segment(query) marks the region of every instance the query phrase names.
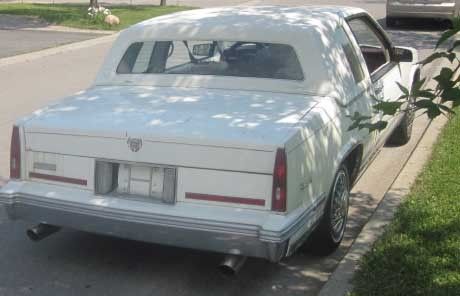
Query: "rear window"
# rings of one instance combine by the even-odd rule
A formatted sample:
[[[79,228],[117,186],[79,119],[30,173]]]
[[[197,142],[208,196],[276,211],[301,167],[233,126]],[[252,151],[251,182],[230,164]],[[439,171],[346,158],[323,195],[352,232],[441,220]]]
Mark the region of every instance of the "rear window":
[[[296,54],[292,47],[284,44],[238,41],[234,42],[222,41],[148,41],[144,42],[136,42],[129,46],[117,68],[117,74],[175,74],[228,76],[297,80],[304,80],[303,72]]]

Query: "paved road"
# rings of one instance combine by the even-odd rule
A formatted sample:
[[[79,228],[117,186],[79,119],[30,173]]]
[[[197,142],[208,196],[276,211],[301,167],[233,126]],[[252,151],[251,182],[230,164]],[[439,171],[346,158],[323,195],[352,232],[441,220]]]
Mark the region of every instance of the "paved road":
[[[423,131],[427,121],[420,117],[415,124],[414,137],[410,144],[397,148],[384,148],[373,164],[355,187],[353,193],[350,224],[343,246],[332,256],[325,258],[316,257],[307,252],[300,252],[279,264],[273,264],[251,258],[237,278],[226,278],[216,272],[216,266],[222,256],[213,254],[148,244],[65,230],[39,243],[31,243],[23,234],[28,224],[21,222],[14,223],[7,221],[4,212],[0,212],[0,295],[178,295],[315,295],[335,267],[398,173]],[[45,58],[30,62],[0,67],[0,100],[2,104],[0,111],[0,165],[2,174],[6,172],[9,135],[10,127],[14,119],[35,109],[61,96],[72,93],[89,85],[110,43]],[[397,44],[420,48],[422,56],[426,56],[433,47],[438,32],[430,30],[412,30],[394,31],[390,32]],[[375,9],[374,16],[382,15],[384,1],[351,1]],[[333,2],[347,4],[351,2],[343,0]]]
[[[69,43],[81,41],[101,36],[101,34],[73,32],[66,32],[42,30],[35,30],[49,27],[47,23],[37,18],[8,15],[0,15],[0,58],[8,57],[16,55],[53,47]]]
[[[53,47],[69,43],[81,41],[97,37],[100,37],[100,34],[79,33],[44,31],[20,30],[0,30],[0,58],[8,57],[16,55]]]

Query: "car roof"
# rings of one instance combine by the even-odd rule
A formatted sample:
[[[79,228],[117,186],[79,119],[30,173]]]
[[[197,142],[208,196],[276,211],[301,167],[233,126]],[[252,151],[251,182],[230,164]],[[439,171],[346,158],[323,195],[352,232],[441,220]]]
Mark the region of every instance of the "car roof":
[[[278,6],[235,6],[226,7],[191,10],[149,19],[133,26],[126,31],[138,34],[142,32],[150,37],[157,36],[166,36],[177,35],[195,37],[218,36],[223,40],[236,36],[248,35],[253,37],[260,36],[276,39],[288,32],[292,34],[320,30],[325,27],[336,27],[343,18],[365,11],[358,8],[339,6],[302,6],[298,7]]]

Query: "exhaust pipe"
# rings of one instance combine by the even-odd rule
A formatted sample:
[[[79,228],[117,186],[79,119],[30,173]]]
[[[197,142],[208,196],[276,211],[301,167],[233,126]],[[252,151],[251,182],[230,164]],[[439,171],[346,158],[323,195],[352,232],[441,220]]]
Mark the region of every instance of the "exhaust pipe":
[[[233,276],[237,274],[241,269],[246,261],[247,257],[235,255],[226,255],[224,259],[220,265],[219,264],[219,269],[222,274],[229,276]]]
[[[52,225],[40,223],[34,227],[28,229],[26,233],[29,238],[33,241],[39,241],[43,239],[60,230],[60,227],[59,227]]]

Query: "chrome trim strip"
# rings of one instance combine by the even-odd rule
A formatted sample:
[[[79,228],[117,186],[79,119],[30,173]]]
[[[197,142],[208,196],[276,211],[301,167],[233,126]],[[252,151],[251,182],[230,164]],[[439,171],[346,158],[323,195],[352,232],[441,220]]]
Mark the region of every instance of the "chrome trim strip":
[[[193,230],[212,231],[257,237],[258,235],[258,226],[239,224],[236,226],[230,226],[226,223],[205,220],[199,221],[196,219],[174,217],[163,215],[159,215],[153,216],[148,214],[133,211],[112,209],[108,210],[103,207],[78,204],[71,202],[54,201],[48,202],[46,197],[23,194],[19,195],[15,194],[9,197],[0,193],[0,203],[4,200],[10,199],[10,202],[6,201],[5,204],[13,205],[17,203],[74,213],[121,221],[179,228]]]
[[[257,238],[262,242],[273,243],[277,243],[286,241],[308,221],[308,217],[322,205],[326,199],[324,194],[317,198],[313,205],[307,208],[285,228],[278,231],[263,230],[260,225],[253,225],[238,223],[230,223],[208,220],[176,217],[165,215],[157,215],[153,216],[150,214],[127,210],[109,209],[99,206],[82,204],[60,200],[58,201],[42,196],[18,193],[5,194],[0,192],[0,204],[4,204],[12,206],[15,204],[22,204],[67,212],[92,216],[120,221],[179,228],[183,229],[203,231],[211,231]]]

